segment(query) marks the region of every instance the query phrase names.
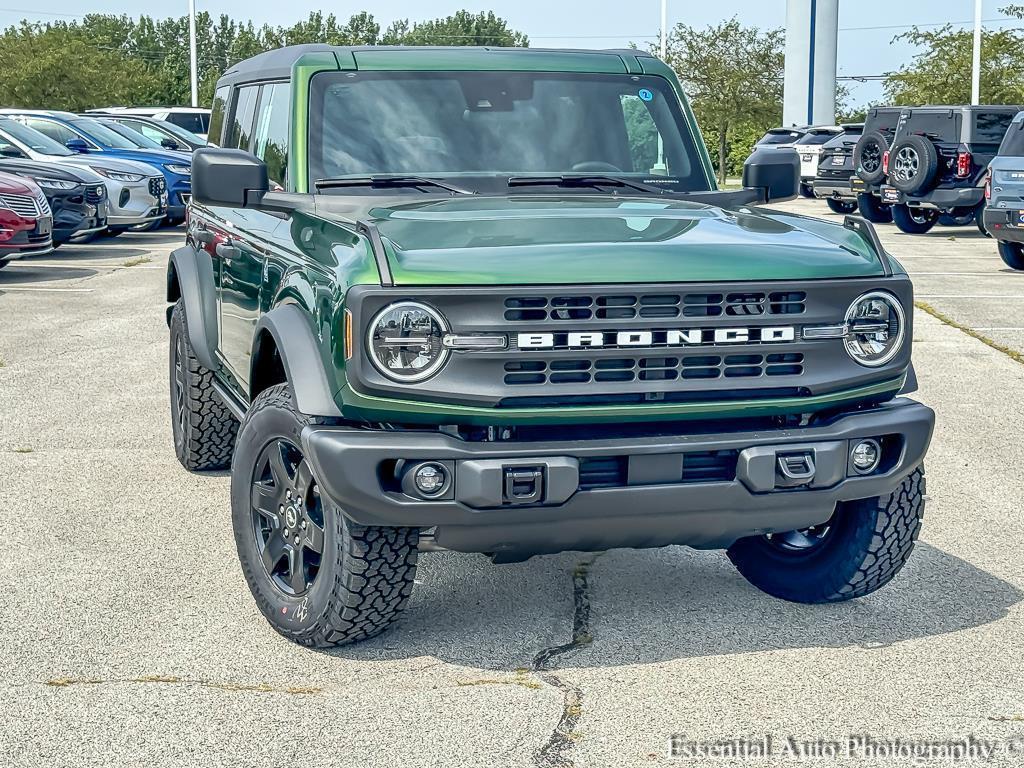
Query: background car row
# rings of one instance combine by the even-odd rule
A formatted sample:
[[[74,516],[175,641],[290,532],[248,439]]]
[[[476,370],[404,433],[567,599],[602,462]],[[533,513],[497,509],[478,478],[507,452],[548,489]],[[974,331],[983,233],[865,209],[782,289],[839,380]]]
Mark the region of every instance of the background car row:
[[[857,213],[874,223],[892,223],[908,234],[925,234],[937,225],[964,226],[974,223],[984,235],[995,237],[1002,260],[1013,269],[1024,269],[1024,113],[1019,105],[975,105],[961,106],[880,107],[869,110],[864,123],[835,126],[803,126],[769,131],[758,144],[792,148],[801,155],[802,193],[824,199],[834,213]]]
[[[115,236],[127,230],[147,230],[183,222],[191,191],[191,151],[206,144],[206,139],[180,126],[181,122],[206,129],[209,111],[183,108],[149,109],[110,108],[83,115],[60,111],[0,109],[0,267],[20,256],[42,254],[66,242],[86,243],[100,236]],[[160,116],[175,117],[174,123]]]

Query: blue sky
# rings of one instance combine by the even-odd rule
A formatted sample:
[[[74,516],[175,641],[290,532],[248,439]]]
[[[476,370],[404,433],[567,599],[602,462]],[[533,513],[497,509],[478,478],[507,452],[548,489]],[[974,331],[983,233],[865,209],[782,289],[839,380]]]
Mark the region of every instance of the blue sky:
[[[461,8],[472,10],[492,10],[529,35],[532,46],[597,48],[620,47],[655,39],[660,25],[660,0],[490,0],[484,5],[467,0],[374,0],[326,5],[309,2],[269,3],[246,0],[196,0],[198,8],[215,14],[226,13],[237,19],[251,18],[254,23],[287,24],[306,16],[310,10],[319,9],[344,18],[363,9],[370,11],[383,26],[397,18],[416,20],[448,15]],[[961,22],[973,20],[973,0],[840,0],[839,75],[875,75],[897,68],[911,58],[913,49],[905,44],[891,42],[909,24],[940,24],[946,21]],[[669,0],[669,22],[704,26],[735,15],[745,23],[763,27],[784,26],[786,0],[719,0],[715,2]],[[0,0],[0,25],[6,26],[25,18],[42,21],[83,14],[82,0],[46,0],[38,5],[24,0]],[[90,12],[162,16],[187,12],[187,0],[88,0]],[[851,84],[853,103],[860,104],[882,98],[879,83]],[[1020,21],[1000,21],[1000,9],[1011,0],[984,0],[984,16],[991,26],[1022,25]]]

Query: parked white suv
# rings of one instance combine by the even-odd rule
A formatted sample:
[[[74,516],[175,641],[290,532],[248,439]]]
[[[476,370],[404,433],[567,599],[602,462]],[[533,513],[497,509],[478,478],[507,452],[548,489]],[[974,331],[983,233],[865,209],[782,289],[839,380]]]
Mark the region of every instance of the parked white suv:
[[[183,128],[206,140],[208,132],[211,110],[203,108],[183,107],[110,107],[108,108],[88,110],[91,113],[128,114],[149,117],[168,122]]]
[[[831,126],[816,126],[808,128],[804,134],[794,142],[793,147],[799,154],[801,165],[801,183],[800,190],[803,197],[814,197],[812,185],[818,170],[819,158],[823,145],[844,132],[843,128],[835,125]]]

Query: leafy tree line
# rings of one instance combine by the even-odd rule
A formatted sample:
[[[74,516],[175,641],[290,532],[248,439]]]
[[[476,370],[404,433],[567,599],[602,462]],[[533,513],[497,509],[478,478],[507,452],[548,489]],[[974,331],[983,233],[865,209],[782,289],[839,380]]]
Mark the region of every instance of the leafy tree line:
[[[91,14],[73,22],[31,23],[25,21],[0,33],[0,105],[17,107],[65,109],[75,111],[117,104],[189,104],[190,96],[188,17],[161,19]],[[200,104],[211,104],[215,82],[228,66],[256,54],[286,45],[320,42],[338,45],[457,45],[528,46],[528,38],[491,12],[475,14],[460,10],[452,16],[421,22],[397,21],[383,29],[368,12],[357,13],[343,23],[334,14],[311,13],[308,18],[289,27],[255,26],[250,22],[238,22],[222,14],[216,19],[206,12],[197,13],[197,56]]]

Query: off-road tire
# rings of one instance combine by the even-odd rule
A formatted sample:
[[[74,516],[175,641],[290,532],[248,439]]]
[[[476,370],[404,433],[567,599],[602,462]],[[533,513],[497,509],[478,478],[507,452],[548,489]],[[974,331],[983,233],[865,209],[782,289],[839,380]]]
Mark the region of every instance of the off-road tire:
[[[1024,270],[1024,246],[1020,243],[1004,241],[998,241],[998,252],[1003,262],[1009,267],[1015,270]]]
[[[906,204],[892,205],[893,221],[902,232],[909,234],[924,234],[928,232],[937,224],[939,217],[939,212],[934,209],[919,208],[912,210]]]
[[[169,362],[170,409],[176,455],[181,464],[190,471],[224,470],[230,465],[239,424],[213,388],[213,374],[197,360],[187,332],[187,322],[183,300],[179,299],[172,310],[170,327]],[[181,370],[184,382],[184,425],[178,417],[176,383],[176,346],[181,359]]]
[[[872,131],[863,135],[858,141],[854,149],[853,159],[858,177],[870,184],[880,183],[885,176],[882,160],[884,153],[889,147],[888,139],[879,131]],[[864,166],[867,159],[867,167]]]
[[[872,194],[863,192],[858,194],[857,201],[857,207],[861,216],[872,223],[878,224],[891,223],[893,219],[892,210],[892,206],[882,203],[879,198]]]
[[[815,196],[813,191],[813,187],[809,184],[802,181],[799,186],[799,195],[804,198],[813,199]]]
[[[231,496],[234,535],[243,573],[260,611],[276,631],[298,644],[314,647],[329,647],[355,642],[377,635],[393,623],[404,608],[413,589],[418,553],[419,528],[361,526],[347,518],[342,509],[324,495],[319,495],[323,517],[323,549],[317,576],[304,595],[290,596],[277,586],[262,563],[253,526],[252,489],[258,457],[269,442],[282,439],[300,447],[300,433],[311,420],[296,410],[289,385],[277,385],[264,390],[252,404],[241,427],[232,465]]]
[[[923,467],[909,474],[890,495],[840,504],[829,523],[830,529],[823,540],[807,552],[789,552],[775,545],[767,537],[752,537],[739,540],[729,548],[728,555],[741,574],[756,587],[776,597],[798,603],[825,603],[840,602],[867,595],[877,590],[894,578],[907,561],[918,537],[924,510],[925,484]]]
[[[890,151],[888,171],[889,183],[898,190],[911,195],[922,194],[931,188],[936,180],[939,166],[938,149],[930,140],[922,136],[912,135],[898,141]],[[902,152],[906,152],[917,158],[917,165],[913,172],[903,176],[897,170]]]
[[[974,221],[980,233],[987,238],[991,238],[992,235],[985,226],[984,221],[985,201],[976,206],[974,214]]]
[[[827,198],[826,203],[831,211],[838,214],[852,214],[856,212],[858,207],[856,202],[847,200],[839,200],[832,198]]]
[[[973,211],[967,214],[957,214],[951,211],[940,214],[938,221],[938,225],[949,227],[960,227],[967,226],[975,222],[975,216]]]

